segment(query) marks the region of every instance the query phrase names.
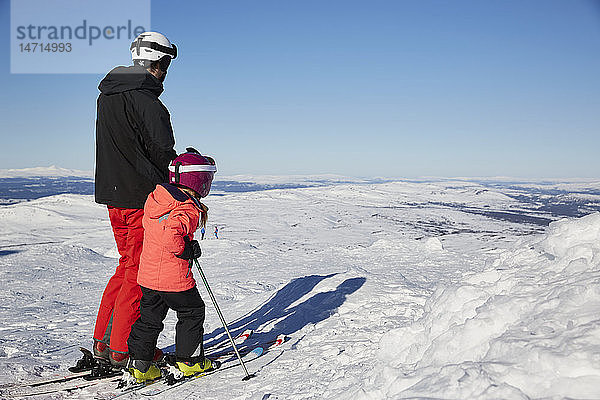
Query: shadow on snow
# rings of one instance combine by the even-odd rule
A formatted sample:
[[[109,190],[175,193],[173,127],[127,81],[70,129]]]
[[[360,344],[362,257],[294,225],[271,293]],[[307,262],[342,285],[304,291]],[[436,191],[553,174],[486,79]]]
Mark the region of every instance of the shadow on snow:
[[[362,277],[350,278],[338,285],[336,289],[330,291],[318,293],[297,305],[289,307],[294,303],[312,291],[317,284],[326,279],[335,276],[335,274],[327,275],[311,275],[294,279],[278,291],[264,304],[254,311],[228,325],[233,338],[249,328],[254,331],[251,337],[244,342],[244,346],[253,346],[272,341],[279,335],[290,335],[300,330],[308,324],[315,324],[328,318],[345,302],[347,296],[358,290],[365,283],[366,278]],[[222,327],[204,336],[204,344],[207,349],[221,343],[229,342],[224,330]],[[173,352],[175,346],[173,345],[163,350],[167,352]],[[227,348],[221,347],[219,352]],[[208,303],[207,308],[212,307]]]
[[[18,253],[21,251],[19,250],[0,250],[0,257],[9,255]]]

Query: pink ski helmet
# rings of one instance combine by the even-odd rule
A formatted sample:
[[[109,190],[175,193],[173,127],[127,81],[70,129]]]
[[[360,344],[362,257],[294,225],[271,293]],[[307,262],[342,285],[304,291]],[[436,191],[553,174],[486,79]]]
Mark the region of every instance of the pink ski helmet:
[[[172,161],[169,166],[169,182],[172,184],[178,184],[189,188],[197,192],[202,197],[206,197],[209,193],[211,185],[216,169],[215,161],[210,157],[201,155],[198,151],[191,147],[187,147],[185,153],[181,154]]]

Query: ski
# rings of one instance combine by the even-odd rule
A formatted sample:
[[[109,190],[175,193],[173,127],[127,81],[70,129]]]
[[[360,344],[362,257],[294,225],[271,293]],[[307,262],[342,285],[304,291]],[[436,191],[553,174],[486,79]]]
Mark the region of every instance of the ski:
[[[154,380],[137,383],[125,383],[125,386],[119,387],[111,393],[105,393],[101,395],[97,395],[94,399],[101,400],[110,400],[133,393],[141,393],[142,390],[151,386],[153,387],[158,384],[162,384],[169,386],[179,382],[179,380],[174,381],[173,375],[168,368],[162,367],[161,371],[164,375]],[[214,364],[218,363],[218,367],[208,371],[192,375],[192,377],[213,373],[217,371],[221,368],[221,364],[219,361],[213,360]],[[124,381],[120,381],[119,386],[123,385]],[[191,378],[190,376],[183,379]],[[226,369],[230,367],[225,367]]]
[[[123,370],[109,370],[105,360],[92,356],[94,363],[94,367],[85,367],[80,371],[65,375],[58,376],[39,381],[2,388],[0,394],[9,398],[27,397],[62,392],[70,392],[103,383],[111,383],[120,381]],[[247,357],[251,360],[261,355],[263,347],[270,348],[283,343],[287,338],[281,334],[276,340],[241,348],[240,353],[243,357]],[[141,390],[164,380],[160,378],[154,381],[132,387],[113,395],[103,396],[97,398],[110,399]],[[206,356],[215,361],[235,354],[233,350],[212,352]],[[253,334],[253,330],[246,330],[234,339],[237,345],[242,345]],[[88,349],[80,348],[85,358],[92,354]],[[218,369],[201,374],[203,376],[211,374],[219,370]],[[98,376],[97,368],[104,368],[103,372]],[[229,369],[239,364],[228,365],[223,369]],[[229,364],[229,359],[223,363]],[[194,375],[194,379],[201,377]]]
[[[77,361],[77,366],[68,369],[73,373],[64,375],[59,375],[40,380],[38,380],[31,382],[19,383],[9,386],[12,388],[21,388],[24,390],[28,390],[25,388],[32,388],[55,384],[64,383],[78,379],[91,380],[95,380],[101,378],[108,378],[121,375],[121,371],[111,369],[110,364],[105,360],[94,357],[90,351],[84,348],[80,348],[83,354],[82,359]],[[85,359],[85,366],[81,363]]]
[[[115,392],[102,395],[103,396],[97,396],[96,399],[103,400],[110,400],[136,392],[140,392],[142,390],[160,383],[165,384],[165,377],[169,376],[169,373],[164,368],[160,368],[165,372],[163,376],[152,381],[132,384],[122,388],[118,388]],[[252,335],[253,331],[251,330],[246,330],[234,338],[236,345],[242,344]],[[235,353],[231,352],[221,352],[218,356],[208,355],[206,356],[214,361],[218,362],[218,359]],[[211,374],[224,367],[220,367],[213,370],[195,375],[194,376]],[[174,363],[174,354],[166,354],[165,359],[171,358]],[[225,369],[232,367],[228,366]],[[210,347],[214,349],[214,346]],[[262,347],[260,351],[262,352]]]
[[[121,380],[117,389],[110,392],[101,394],[97,394],[95,397],[96,400],[110,400],[133,393],[152,385],[158,383],[162,381],[163,377],[161,377],[151,381],[147,381],[139,383],[135,383],[122,387],[118,387],[123,384],[123,381]]]
[[[236,345],[242,344],[245,341],[255,332],[251,329],[247,329],[233,338]],[[230,345],[230,343],[228,340],[224,340],[220,342],[206,347],[206,349],[210,349],[213,350],[218,349],[222,347]]]
[[[243,343],[245,341],[253,334],[253,330],[252,330],[249,329],[244,331],[234,339],[234,342],[237,344]]]
[[[111,372],[106,374],[106,376],[94,376],[92,369],[104,360],[94,356],[92,352],[86,348],[80,347],[79,349],[83,354],[82,358],[78,360],[76,366],[68,368],[72,373],[70,374],[59,375],[41,380],[37,380],[33,382],[19,383],[10,386],[10,388],[23,388],[44,386],[54,384],[69,382],[80,378],[87,381],[92,380],[96,380],[99,378],[119,376],[123,373],[119,372]],[[253,334],[253,330],[247,329],[238,335],[234,340],[237,345],[241,344]],[[214,347],[218,348],[223,345],[217,345]],[[71,385],[75,387],[76,385]]]
[[[17,386],[35,387],[53,383],[58,383],[65,382],[85,376],[89,374],[89,371],[83,371],[79,372],[65,375],[61,375],[33,382],[25,383]]]
[[[233,368],[239,366],[239,363],[236,363],[237,359],[233,350],[221,353],[217,358],[220,359],[230,355],[232,357],[228,360],[223,362],[226,366],[222,366],[218,369],[211,371],[190,376],[174,382],[169,382],[165,380],[161,380],[161,385],[153,386],[148,389],[140,390],[138,393],[144,396],[155,396],[191,381],[211,375],[219,371]],[[284,335],[279,335],[275,340],[269,341],[264,344],[265,348],[260,345],[252,347],[248,346],[239,350],[244,362],[250,362],[260,357],[275,347],[280,346],[289,338]]]
[[[81,389],[107,382],[115,382],[121,379],[119,376],[109,376],[111,377],[99,378],[94,380],[71,382],[66,385],[62,384],[58,386],[47,385],[34,387],[25,387],[23,386],[10,388],[0,394],[2,398],[15,398],[36,396],[64,392],[70,392]]]
[[[273,340],[264,342],[260,342],[252,345],[238,348],[238,349],[242,355],[246,352],[250,351],[255,347],[262,347],[266,349],[269,349],[280,345],[289,338],[283,334],[278,336]],[[207,355],[208,358],[215,359],[221,358],[228,355],[236,355],[233,349],[228,350],[213,352]]]
[[[214,374],[222,370],[233,368],[238,366],[237,362],[230,365],[224,366],[220,366],[220,368],[209,371],[196,374],[178,379],[167,376],[160,381],[161,385],[156,385],[139,391],[139,394],[146,396],[156,396],[194,380]],[[249,362],[259,357],[263,354],[264,350],[262,347],[257,347],[247,354],[242,356],[244,358],[244,362]]]

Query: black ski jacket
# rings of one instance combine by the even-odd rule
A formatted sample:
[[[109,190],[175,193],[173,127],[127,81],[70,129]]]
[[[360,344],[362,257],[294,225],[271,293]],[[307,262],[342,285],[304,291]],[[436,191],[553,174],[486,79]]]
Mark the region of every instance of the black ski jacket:
[[[168,182],[168,165],[176,156],[173,133],[169,112],[158,98],[163,90],[162,83],[142,67],[132,66],[128,67],[118,67],[109,72],[99,85],[100,94],[97,101],[96,140],[95,202],[115,207],[139,209],[143,208],[146,198],[158,183]]]

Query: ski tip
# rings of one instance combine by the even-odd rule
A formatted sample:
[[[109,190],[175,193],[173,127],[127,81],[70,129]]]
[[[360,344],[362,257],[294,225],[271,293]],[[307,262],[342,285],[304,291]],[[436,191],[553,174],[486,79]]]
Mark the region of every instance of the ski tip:
[[[280,336],[279,334],[275,340],[275,341],[274,345],[276,346],[280,345],[286,341],[287,337],[285,335],[281,334]]]
[[[262,347],[258,347],[254,349],[249,353],[255,354],[253,355],[259,356],[263,354],[264,350]]]
[[[249,338],[252,335],[253,331],[254,330],[248,329],[244,331],[239,337],[245,339]]]
[[[244,331],[235,338],[234,341],[236,344],[240,344],[242,343],[246,340],[253,334],[253,330],[248,329]]]

